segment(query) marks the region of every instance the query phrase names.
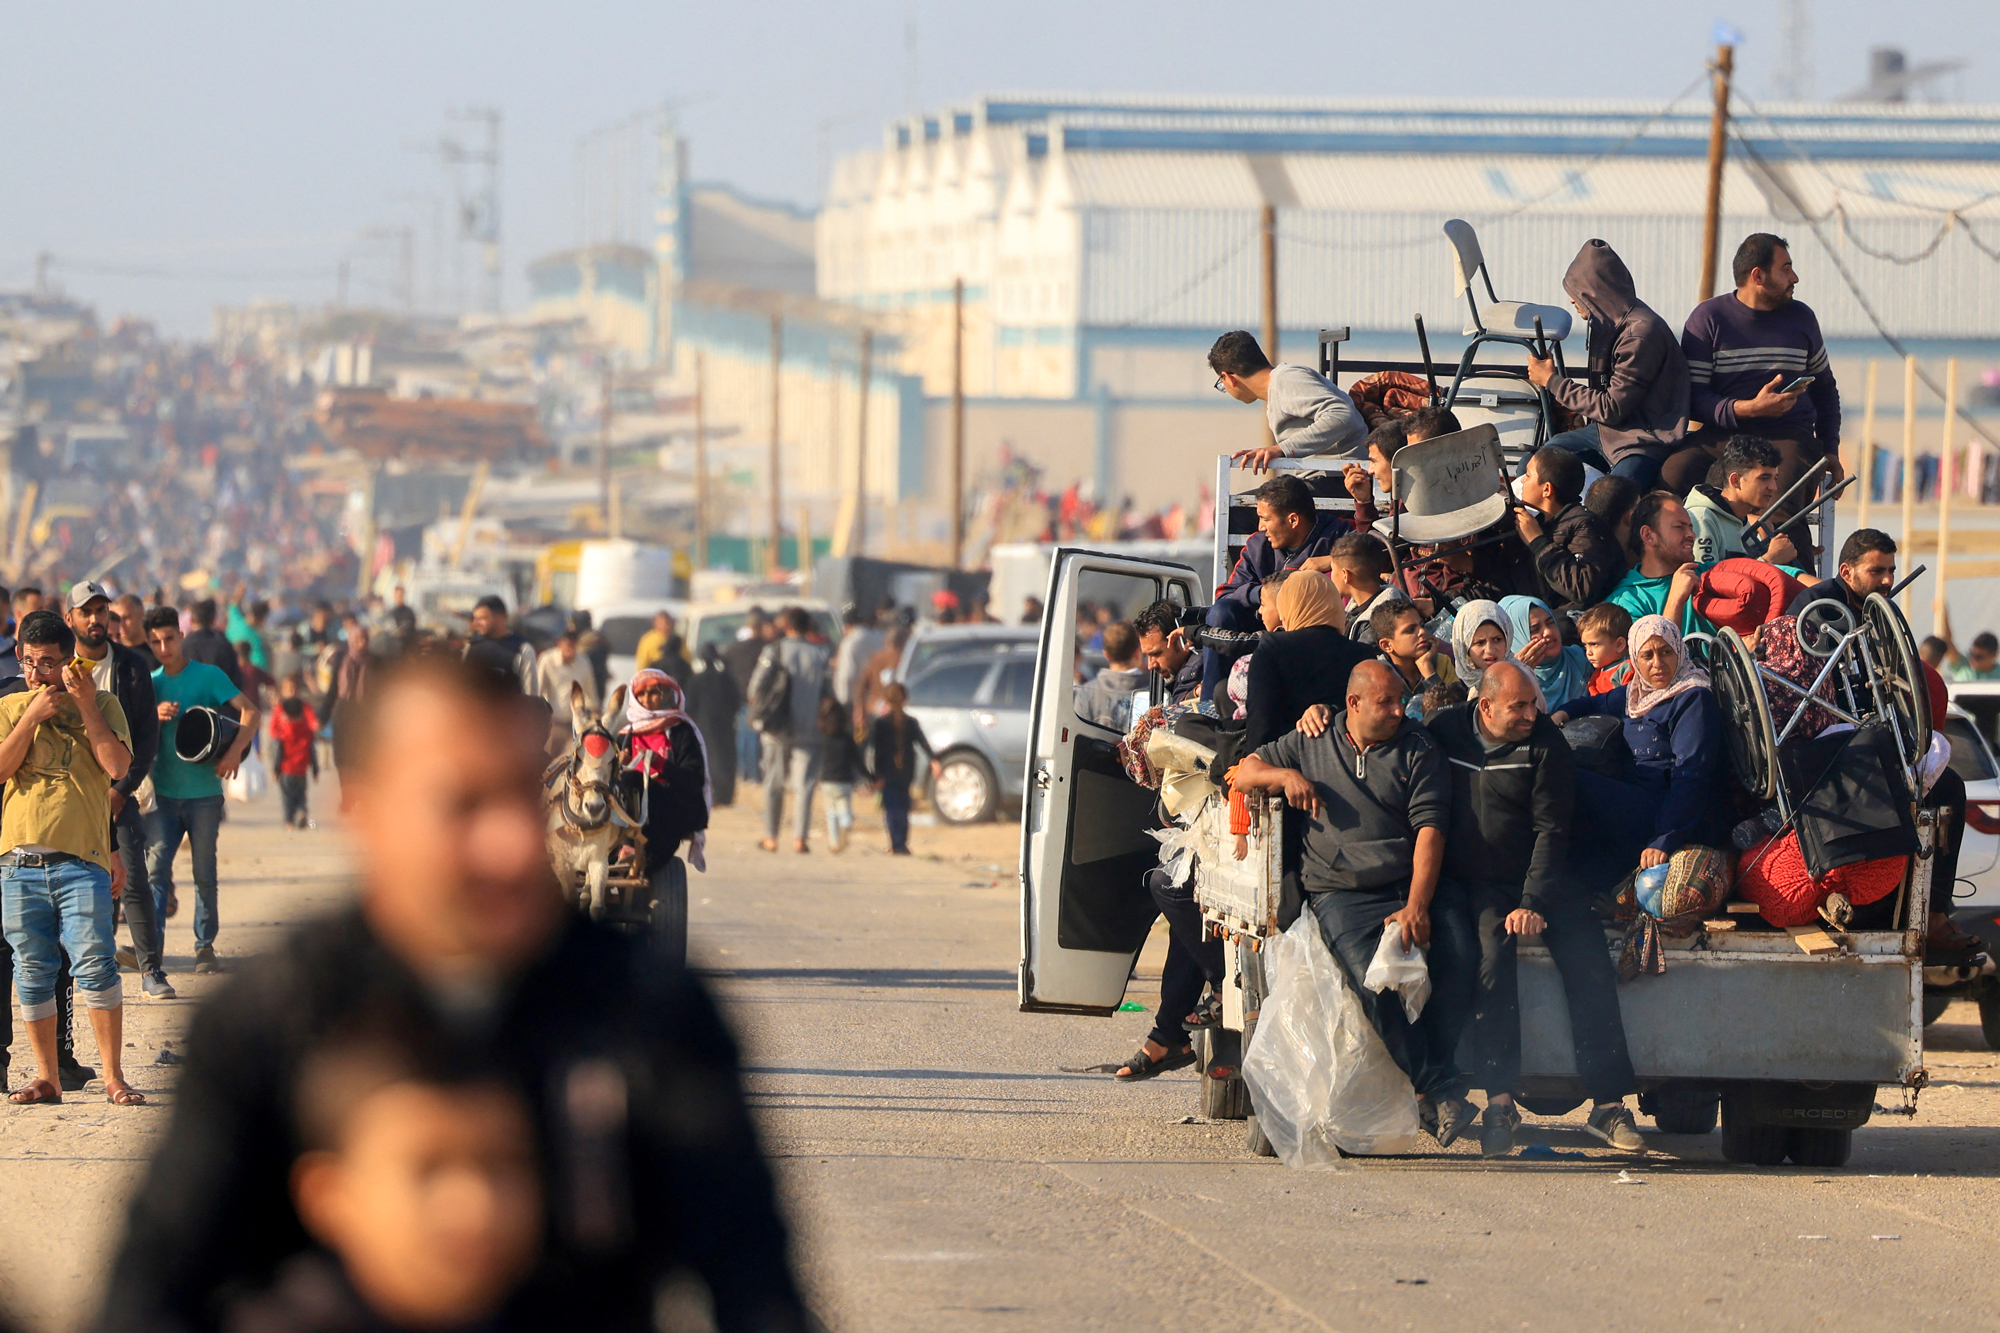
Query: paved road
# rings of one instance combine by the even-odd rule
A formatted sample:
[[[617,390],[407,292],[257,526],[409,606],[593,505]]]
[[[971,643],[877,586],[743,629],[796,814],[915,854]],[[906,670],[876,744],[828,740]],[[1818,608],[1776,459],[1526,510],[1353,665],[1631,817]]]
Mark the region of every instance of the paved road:
[[[1915,1121],[1882,1121],[1858,1135],[1854,1165],[1844,1172],[1734,1168],[1720,1162],[1717,1139],[1653,1139],[1656,1151],[1639,1160],[1603,1150],[1571,1121],[1541,1122],[1540,1139],[1575,1157],[1484,1164],[1471,1149],[1304,1174],[1243,1153],[1241,1125],[1192,1122],[1197,1084],[1185,1071],[1135,1088],[1060,1070],[1123,1057],[1150,1023],[1148,1013],[1096,1019],[1020,1015],[1013,1007],[1017,939],[1011,831],[916,832],[917,857],[893,859],[870,847],[806,857],[758,853],[746,810],[722,812],[711,846],[711,876],[694,876],[693,940],[741,1031],[755,1101],[798,1226],[801,1264],[817,1307],[835,1330],[1663,1328],[1903,1327],[1914,1321],[1985,1327],[2000,1321],[2000,1286],[1987,1252],[2000,1192],[2000,1058],[1982,1049],[1973,1013],[1954,1010],[1932,1032],[1934,1083]],[[0,1280],[37,1327],[68,1327],[94,1298],[122,1199],[171,1099],[172,1070],[143,1063],[175,1032],[189,1005],[133,1005],[128,1058],[162,1106],[118,1111],[96,1097],[53,1108],[0,1109]],[[238,814],[224,832],[224,960],[339,897],[342,862],[334,835],[282,831],[268,807]],[[168,937],[183,967],[191,950],[185,912]],[[1156,986],[1142,974],[1131,996],[1151,1007]]]

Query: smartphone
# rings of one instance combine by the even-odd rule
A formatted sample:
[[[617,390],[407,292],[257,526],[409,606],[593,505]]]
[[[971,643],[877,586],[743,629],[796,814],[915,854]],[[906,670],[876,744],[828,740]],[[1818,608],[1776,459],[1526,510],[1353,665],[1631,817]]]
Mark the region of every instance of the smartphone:
[[[1816,376],[1807,375],[1798,377],[1781,389],[1780,393],[1789,394],[1801,392],[1816,380]]]

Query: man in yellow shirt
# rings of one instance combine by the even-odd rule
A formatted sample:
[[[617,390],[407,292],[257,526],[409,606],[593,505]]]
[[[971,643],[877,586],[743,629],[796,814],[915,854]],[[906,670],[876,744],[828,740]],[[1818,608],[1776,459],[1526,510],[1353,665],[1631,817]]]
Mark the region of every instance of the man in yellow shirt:
[[[30,690],[0,699],[0,778],[5,784],[4,811],[0,811],[0,913],[15,957],[16,991],[40,1075],[9,1097],[15,1103],[60,1102],[54,987],[63,949],[70,953],[73,975],[92,1018],[109,1101],[121,1106],[145,1101],[122,1077],[122,986],[114,959],[113,898],[123,867],[112,855],[109,789],[131,764],[129,726],[115,694],[96,689],[90,671],[75,664],[75,635],[57,613],[40,610],[23,618],[17,638],[19,659]]]

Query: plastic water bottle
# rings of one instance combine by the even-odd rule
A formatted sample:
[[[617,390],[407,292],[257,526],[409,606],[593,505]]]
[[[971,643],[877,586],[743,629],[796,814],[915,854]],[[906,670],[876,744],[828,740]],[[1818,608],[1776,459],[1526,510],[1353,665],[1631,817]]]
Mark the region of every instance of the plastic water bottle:
[[[1670,868],[1668,864],[1662,864],[1639,872],[1635,882],[1637,905],[1644,911],[1653,916],[1659,916],[1664,888]]]

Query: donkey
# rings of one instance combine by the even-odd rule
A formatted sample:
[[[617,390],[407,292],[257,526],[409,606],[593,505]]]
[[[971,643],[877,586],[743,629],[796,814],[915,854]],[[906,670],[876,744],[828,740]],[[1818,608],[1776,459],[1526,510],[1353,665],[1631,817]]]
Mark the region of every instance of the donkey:
[[[611,854],[620,829],[637,829],[638,823],[619,801],[615,784],[622,767],[613,727],[624,711],[625,687],[619,686],[611,693],[601,719],[589,716],[580,684],[572,684],[570,695],[572,741],[569,751],[550,765],[543,781],[548,801],[548,846],[553,866],[566,891],[573,893],[579,878],[587,889],[590,914],[597,919],[604,915]]]

